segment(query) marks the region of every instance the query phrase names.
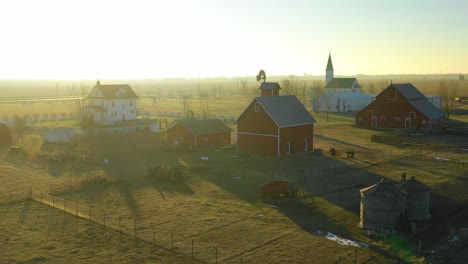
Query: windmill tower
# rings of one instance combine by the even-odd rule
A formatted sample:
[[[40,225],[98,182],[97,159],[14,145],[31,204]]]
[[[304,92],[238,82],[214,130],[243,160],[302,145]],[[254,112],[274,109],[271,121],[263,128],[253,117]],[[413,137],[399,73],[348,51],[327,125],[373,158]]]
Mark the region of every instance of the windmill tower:
[[[328,61],[327,64],[326,68],[325,85],[326,85],[333,79],[334,75],[334,71],[331,58],[331,53],[329,53]]]

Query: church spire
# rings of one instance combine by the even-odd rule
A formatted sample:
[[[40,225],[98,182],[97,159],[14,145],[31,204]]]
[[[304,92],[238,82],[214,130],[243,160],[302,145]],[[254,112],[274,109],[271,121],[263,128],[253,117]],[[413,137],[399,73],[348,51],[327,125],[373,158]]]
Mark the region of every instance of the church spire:
[[[329,54],[326,70],[325,82],[325,86],[327,84],[333,79],[334,71],[331,58],[331,51]]]

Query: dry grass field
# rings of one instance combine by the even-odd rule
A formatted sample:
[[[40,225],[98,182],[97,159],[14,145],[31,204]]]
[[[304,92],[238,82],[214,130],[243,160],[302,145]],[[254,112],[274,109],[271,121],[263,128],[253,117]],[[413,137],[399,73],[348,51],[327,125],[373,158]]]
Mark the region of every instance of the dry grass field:
[[[354,128],[352,114],[330,114],[327,122],[326,114],[317,114],[315,145],[323,154],[311,153],[280,160],[271,158],[239,157],[233,149],[205,149],[189,152],[176,150],[161,144],[156,136],[142,132],[133,132],[126,135],[95,135],[79,138],[71,144],[45,144],[39,134],[29,134],[17,141],[25,152],[13,155],[6,149],[0,149],[0,208],[1,224],[0,263],[110,263],[198,263],[190,257],[209,263],[366,263],[424,262],[424,257],[417,257],[415,239],[408,235],[390,235],[371,239],[358,229],[360,192],[354,185],[366,186],[385,178],[399,181],[402,172],[417,178],[432,188],[434,201],[432,214],[434,225],[423,239],[423,252],[452,233],[452,228],[464,223],[459,217],[464,215],[468,198],[465,192],[468,176],[468,154],[461,150],[468,148],[466,139],[454,136],[397,136],[398,141],[371,142],[371,135],[389,132]],[[300,195],[315,194],[314,199],[283,200],[263,202],[260,193],[261,185],[277,179],[286,179],[298,186]],[[212,111],[221,116],[236,116],[248,104],[250,95],[226,93],[211,102]],[[145,111],[180,112],[184,109],[180,99],[167,96],[156,102],[149,98],[141,98],[141,105]],[[148,166],[178,167],[181,178],[177,183],[162,182],[148,175]],[[328,231],[345,238],[370,244],[371,248],[344,246],[323,237],[318,231]],[[43,153],[85,153],[89,159],[59,163],[50,161]],[[454,119],[466,120],[465,106],[460,105]],[[194,108],[200,104],[195,97],[187,100]],[[333,146],[339,154],[334,158],[327,153]],[[355,151],[355,159],[346,158],[345,151]],[[434,156],[451,159],[445,162],[433,161]],[[34,200],[24,200],[32,187]],[[51,208],[51,194],[55,195],[53,202],[58,209]],[[109,165],[103,165],[103,158],[109,158]],[[10,103],[9,111],[19,111]],[[76,217],[75,207],[81,217]],[[304,169],[304,176],[297,170]],[[48,122],[54,125],[61,122]]]

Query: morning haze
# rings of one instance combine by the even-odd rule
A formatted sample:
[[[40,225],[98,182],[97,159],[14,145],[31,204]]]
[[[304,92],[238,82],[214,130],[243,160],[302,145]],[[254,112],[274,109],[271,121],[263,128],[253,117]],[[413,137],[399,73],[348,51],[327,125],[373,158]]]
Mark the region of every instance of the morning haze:
[[[0,21],[3,42],[0,46],[0,223],[0,263],[428,263],[467,263],[467,217],[468,141],[468,65],[465,2],[455,1],[220,1],[23,1],[3,3]]]

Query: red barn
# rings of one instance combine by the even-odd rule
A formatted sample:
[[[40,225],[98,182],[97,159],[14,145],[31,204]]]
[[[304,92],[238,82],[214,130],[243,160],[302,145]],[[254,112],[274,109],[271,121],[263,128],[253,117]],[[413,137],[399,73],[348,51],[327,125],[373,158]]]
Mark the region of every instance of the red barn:
[[[397,128],[407,128],[415,126],[420,127],[424,126],[437,127],[444,124],[445,118],[445,114],[427,100],[423,94],[410,83],[403,84],[392,84],[376,96],[375,100],[356,114],[355,125],[362,127]]]
[[[255,98],[247,107],[237,119],[237,150],[245,152],[253,155],[264,156],[275,156],[280,157],[293,154],[301,153],[313,150],[313,137],[315,119],[311,115],[294,95],[282,96],[277,96],[280,88],[277,82],[275,85],[269,84],[260,86],[263,96]],[[264,87],[268,87],[267,91],[263,91]]]
[[[178,120],[173,123],[167,131],[167,136],[168,142],[178,144],[185,144],[195,149],[200,146],[220,146],[232,143],[231,142],[231,128],[221,121],[217,119],[202,120],[190,119],[184,119],[182,120]]]
[[[12,144],[12,134],[11,130],[5,125],[6,124],[0,123],[0,147],[5,146],[11,146]]]

